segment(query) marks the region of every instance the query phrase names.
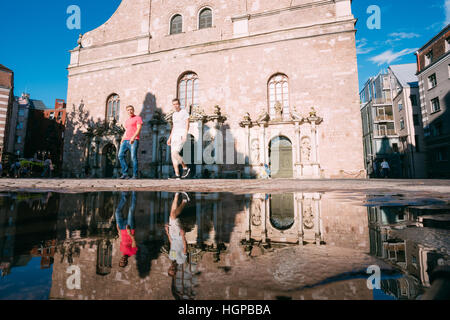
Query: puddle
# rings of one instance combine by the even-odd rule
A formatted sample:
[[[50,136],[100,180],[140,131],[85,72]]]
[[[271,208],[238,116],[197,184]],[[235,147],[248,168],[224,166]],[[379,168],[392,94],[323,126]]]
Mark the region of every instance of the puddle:
[[[403,195],[385,193],[373,195],[325,193],[261,194],[236,195],[228,193],[199,193],[179,194],[164,192],[102,192],[77,194],[39,193],[0,193],[0,299],[155,299],[162,300],[185,299],[250,299],[370,299],[419,299],[429,290],[432,271],[448,263],[448,254],[450,249],[448,200],[435,198],[409,199]],[[377,266],[381,270],[379,288],[368,288],[369,266]]]

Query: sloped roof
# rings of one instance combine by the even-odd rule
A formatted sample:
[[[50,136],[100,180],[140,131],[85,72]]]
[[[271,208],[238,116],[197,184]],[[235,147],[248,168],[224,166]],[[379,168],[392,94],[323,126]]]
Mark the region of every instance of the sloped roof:
[[[43,102],[44,101],[38,100],[34,100],[32,99],[30,100],[32,108],[39,110],[46,110],[47,108]]]
[[[1,64],[0,65],[0,70],[3,71],[9,72],[13,72],[13,71]]]
[[[417,65],[414,63],[410,64],[394,65],[392,65],[389,67],[393,73],[400,83],[402,87],[418,87],[418,79],[416,75],[417,69]]]

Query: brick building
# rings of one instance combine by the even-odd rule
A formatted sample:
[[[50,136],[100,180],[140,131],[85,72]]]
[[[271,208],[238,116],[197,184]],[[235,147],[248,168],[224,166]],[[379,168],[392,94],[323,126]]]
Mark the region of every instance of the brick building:
[[[166,143],[170,131],[172,99],[178,97],[190,113],[189,143],[185,144],[185,156],[193,165],[193,176],[200,177],[208,172],[214,177],[255,177],[266,163],[272,167],[275,177],[317,178],[365,178],[361,134],[361,119],[358,112],[358,86],[355,35],[355,17],[351,14],[351,0],[260,0],[251,2],[243,0],[196,1],[123,0],[116,12],[105,24],[81,36],[78,47],[71,51],[68,80],[68,116],[64,154],[64,174],[68,177],[98,176],[119,176],[119,166],[116,156],[122,134],[119,124],[123,124],[127,118],[125,106],[134,104],[137,114],[143,117],[144,123],[139,154],[141,177],[168,177],[171,169],[170,151]],[[202,152],[213,146],[214,162],[206,162]],[[218,146],[221,136],[227,135],[227,148]]]
[[[30,114],[28,118],[27,132],[24,155],[26,159],[36,157],[43,160],[44,156],[49,156],[58,171],[61,167],[62,161],[64,133],[66,117],[66,105],[64,100],[56,99],[54,108],[36,108],[30,109]]]
[[[10,125],[9,120],[11,116],[12,111],[14,102],[14,75],[13,71],[4,66],[0,64],[0,162],[5,152],[10,152],[9,147],[9,137]]]
[[[427,159],[428,176],[431,178],[450,178],[450,23],[440,32],[416,52],[417,60],[417,74],[419,81],[421,104]]]

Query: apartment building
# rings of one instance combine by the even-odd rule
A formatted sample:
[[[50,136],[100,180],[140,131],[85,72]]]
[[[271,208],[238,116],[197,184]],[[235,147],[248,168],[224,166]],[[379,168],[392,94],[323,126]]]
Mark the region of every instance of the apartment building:
[[[366,83],[360,94],[361,107],[360,108],[363,126],[363,141],[365,160],[365,167],[370,176],[374,178],[380,177],[380,165],[384,158],[387,160],[391,168],[390,177],[395,178],[401,177],[402,171],[399,150],[399,136],[396,130],[391,90],[389,74],[384,71],[374,77],[371,77]]]
[[[450,24],[449,24],[421,48],[416,52],[417,60],[417,76],[419,80],[420,100],[424,132],[428,173],[429,178],[450,178]]]
[[[411,64],[393,65],[388,68],[390,80],[395,125],[399,138],[399,149],[402,171],[401,176],[405,178],[426,178],[424,139],[423,129],[419,99],[419,90],[418,79],[416,75],[416,63]]]

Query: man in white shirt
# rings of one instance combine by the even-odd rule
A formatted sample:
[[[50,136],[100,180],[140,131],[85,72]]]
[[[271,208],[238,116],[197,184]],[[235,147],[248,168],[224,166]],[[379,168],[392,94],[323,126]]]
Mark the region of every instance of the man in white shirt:
[[[171,146],[171,154],[173,166],[175,174],[174,180],[175,179],[185,178],[189,176],[190,170],[184,162],[180,154],[186,141],[190,123],[189,122],[189,115],[185,109],[181,109],[179,99],[173,99],[172,103],[175,110],[172,117],[173,124],[171,134],[167,142],[168,145]],[[183,168],[183,172],[180,177],[179,166],[180,164]]]
[[[383,178],[388,178],[390,168],[389,164],[385,158],[381,164],[382,174]]]

